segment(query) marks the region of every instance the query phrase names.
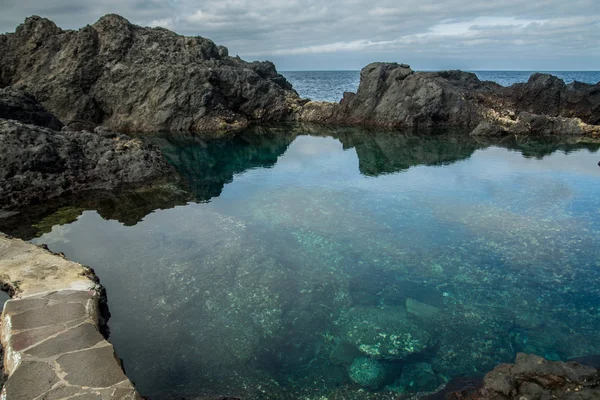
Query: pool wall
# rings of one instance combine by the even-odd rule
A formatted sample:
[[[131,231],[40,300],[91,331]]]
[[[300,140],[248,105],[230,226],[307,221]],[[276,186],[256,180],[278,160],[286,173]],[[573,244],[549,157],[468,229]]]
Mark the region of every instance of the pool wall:
[[[4,373],[7,377],[1,393],[1,399],[19,400],[24,399],[96,398],[101,399],[137,400],[141,398],[126,375],[112,345],[106,339],[106,321],[107,313],[104,288],[100,284],[92,269],[65,259],[62,255],[53,253],[44,248],[0,234],[0,285],[13,297],[5,303],[2,314],[1,342],[4,352]]]

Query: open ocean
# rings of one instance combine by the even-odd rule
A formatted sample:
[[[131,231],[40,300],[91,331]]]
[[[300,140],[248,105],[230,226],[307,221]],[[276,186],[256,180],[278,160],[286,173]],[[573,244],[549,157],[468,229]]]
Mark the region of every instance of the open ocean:
[[[356,92],[360,78],[360,71],[280,71],[293,85],[296,91],[303,97],[309,98],[313,100],[322,101],[338,102],[342,97],[344,92]],[[527,81],[534,71],[472,71],[482,80],[494,81],[504,86],[508,86],[512,84]],[[557,76],[562,79],[567,83],[578,81],[588,83],[596,83],[600,82],[600,71],[543,71]]]

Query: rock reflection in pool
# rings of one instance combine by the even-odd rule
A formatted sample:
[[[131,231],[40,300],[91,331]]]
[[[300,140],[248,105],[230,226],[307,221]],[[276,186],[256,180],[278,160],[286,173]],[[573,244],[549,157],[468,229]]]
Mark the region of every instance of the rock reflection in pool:
[[[597,144],[547,142],[542,140],[482,142],[452,132],[420,136],[404,133],[297,127],[279,127],[250,132],[215,142],[185,135],[153,138],[184,177],[186,195],[159,209],[128,224],[101,217],[101,204],[85,207],[75,202],[60,206],[86,209],[77,217],[56,225],[34,241],[95,268],[107,288],[111,313],[111,338],[129,374],[143,394],[157,400],[173,394],[216,394],[263,398],[391,398],[399,393],[429,390],[456,376],[481,374],[500,362],[512,361],[517,351],[531,352],[558,360],[600,352],[597,333],[600,328],[600,188]]]

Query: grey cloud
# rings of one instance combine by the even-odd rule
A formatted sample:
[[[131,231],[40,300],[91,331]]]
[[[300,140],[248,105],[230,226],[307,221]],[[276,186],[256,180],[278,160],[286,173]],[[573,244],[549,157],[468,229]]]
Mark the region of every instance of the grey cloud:
[[[171,0],[167,1],[117,0],[18,0],[1,0],[3,12],[0,16],[0,31],[11,31],[28,15],[41,14],[55,20],[62,28],[77,28],[93,22],[105,13],[116,12],[141,25],[162,25],[183,34],[204,36],[230,48],[230,53],[251,59],[273,59],[280,69],[356,69],[370,61],[381,60],[407,62],[424,69],[450,68],[521,69],[600,69],[600,3],[596,0],[543,0],[535,2],[520,0],[475,1],[471,0],[345,0],[262,0]]]

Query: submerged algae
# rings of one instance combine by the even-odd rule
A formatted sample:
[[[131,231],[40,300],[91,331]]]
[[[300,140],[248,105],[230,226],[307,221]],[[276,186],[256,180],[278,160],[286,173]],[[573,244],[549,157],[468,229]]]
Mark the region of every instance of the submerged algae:
[[[68,206],[59,209],[55,213],[45,217],[39,222],[32,225],[32,227],[38,229],[38,233],[35,235],[38,237],[42,235],[51,231],[54,226],[60,226],[74,222],[81,214],[85,209],[77,207]]]

